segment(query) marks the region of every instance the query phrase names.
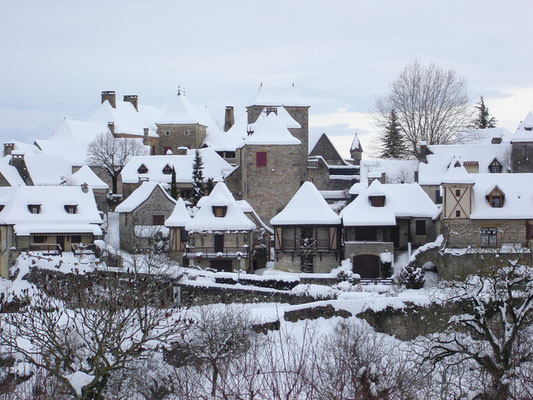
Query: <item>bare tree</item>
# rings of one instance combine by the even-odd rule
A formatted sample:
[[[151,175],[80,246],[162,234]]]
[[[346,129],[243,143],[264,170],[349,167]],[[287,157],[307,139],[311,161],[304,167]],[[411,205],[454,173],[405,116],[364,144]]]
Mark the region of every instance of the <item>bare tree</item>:
[[[144,155],[148,152],[142,141],[131,138],[116,138],[109,132],[101,134],[90,143],[87,149],[87,161],[89,165],[101,167],[105,170],[112,180],[112,187],[113,193],[117,193],[117,187],[118,177],[126,164],[132,156],[140,155]]]
[[[454,70],[444,70],[433,63],[425,66],[416,61],[407,66],[392,84],[387,95],[376,100],[376,107],[378,122],[385,127],[392,109],[396,112],[401,131],[407,144],[409,144],[412,155],[416,155],[420,141],[425,141],[429,144],[445,144],[450,142],[458,131],[468,125],[471,115],[468,106],[469,101],[464,79],[458,76]]]
[[[442,300],[450,302],[458,302],[463,313],[450,318],[448,329],[444,332],[427,337],[428,359],[435,363],[463,364],[464,368],[468,363],[474,366],[473,370],[479,370],[488,383],[480,388],[482,399],[506,399],[512,397],[514,387],[519,387],[519,392],[531,391],[531,380],[527,378],[533,363],[533,342],[531,334],[533,330],[533,267],[522,265],[513,256],[506,260],[507,266],[495,267],[485,276],[474,275],[461,282],[457,281],[444,282],[440,293],[444,293]]]

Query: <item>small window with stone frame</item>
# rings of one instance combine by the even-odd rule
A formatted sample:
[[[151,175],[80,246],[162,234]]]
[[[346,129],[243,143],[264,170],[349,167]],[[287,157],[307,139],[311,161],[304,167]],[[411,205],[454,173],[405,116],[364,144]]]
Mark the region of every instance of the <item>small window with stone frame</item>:
[[[496,247],[497,245],[497,229],[495,228],[482,228],[481,231],[481,246],[484,247]]]
[[[163,169],[163,171],[162,169],[163,174],[169,175],[172,174],[172,168],[167,164]]]
[[[227,210],[227,206],[212,206],[213,213],[215,217],[220,218],[225,217]]]
[[[425,220],[416,220],[415,223],[415,235],[426,235],[427,224]]]

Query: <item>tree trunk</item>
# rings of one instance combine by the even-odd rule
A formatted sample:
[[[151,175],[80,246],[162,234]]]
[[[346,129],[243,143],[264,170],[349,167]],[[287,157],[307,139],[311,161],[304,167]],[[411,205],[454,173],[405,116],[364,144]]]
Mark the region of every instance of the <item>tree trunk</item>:
[[[112,183],[112,192],[113,194],[117,194],[118,188],[117,190],[118,182],[118,176],[111,175]]]
[[[218,369],[216,365],[216,363],[215,363],[211,366],[213,367],[212,380],[212,389],[211,394],[213,399],[215,398],[216,394],[217,383],[218,375]]]

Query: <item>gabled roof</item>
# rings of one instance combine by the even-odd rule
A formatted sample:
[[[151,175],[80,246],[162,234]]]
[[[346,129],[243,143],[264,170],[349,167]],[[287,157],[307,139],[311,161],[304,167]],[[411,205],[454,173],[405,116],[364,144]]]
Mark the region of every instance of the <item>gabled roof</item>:
[[[189,213],[182,198],[177,198],[176,204],[172,213],[169,217],[165,222],[165,227],[185,227],[188,222],[190,222],[191,218]]]
[[[324,132],[320,137],[309,154],[309,156],[321,156],[325,159],[328,164],[333,164],[337,163],[345,165],[346,163],[328,137]],[[326,151],[322,153],[320,147],[325,147]]]
[[[247,217],[238,205],[236,201],[227,187],[223,182],[219,182],[215,186],[213,190],[209,195],[204,197],[201,203],[201,207],[192,219],[185,227],[186,230],[193,232],[228,231],[249,231],[255,229],[256,225]],[[227,207],[225,217],[215,217],[212,206],[222,206]]]
[[[250,105],[265,106],[293,106],[308,107],[310,103],[295,91],[294,85],[280,86],[270,86],[261,84],[259,88],[255,99]]]
[[[206,121],[202,121],[202,118],[198,116],[198,113],[194,106],[189,102],[185,95],[178,94],[178,95],[173,103],[166,111],[156,122],[158,124],[197,124],[204,125]]]
[[[496,128],[475,129],[467,131],[458,132],[454,140],[454,144],[464,144],[487,145],[492,144],[492,139],[501,139],[503,143],[509,143],[512,134],[507,128],[503,127],[494,127]]]
[[[250,214],[247,216],[253,216],[252,221],[270,233],[273,234],[273,230],[264,222],[253,208],[246,200],[237,200],[237,203],[239,207],[245,214]]]
[[[473,174],[469,174],[466,170],[464,166],[458,161],[454,161],[445,175],[442,179],[442,184],[473,184],[474,182]]]
[[[97,208],[92,190],[88,189],[87,193],[83,192],[80,186],[21,186],[0,188],[0,204],[4,206],[0,213],[0,224],[7,225],[13,225],[17,235],[28,235],[32,233],[92,233],[98,235],[102,234],[99,226],[102,222]],[[28,210],[28,205],[40,205],[40,213],[34,215]],[[70,215],[65,209],[65,205],[77,205],[76,213]]]
[[[367,188],[361,191],[358,197],[342,210],[341,215],[344,226],[395,226],[397,218],[434,218],[439,215],[439,210],[422,188],[417,183],[407,184],[382,184],[376,180]],[[375,207],[371,205],[370,200],[371,196],[385,196],[385,203],[383,207]]]
[[[121,203],[114,210],[119,213],[124,213],[131,212],[138,208],[142,204],[150,197],[155,190],[161,190],[168,200],[175,204],[176,202],[166,191],[159,183],[155,182],[151,182],[145,181],[134,191]]]
[[[27,186],[23,180],[18,172],[16,168],[9,164],[9,157],[4,157],[6,158],[0,159],[0,173],[4,178],[10,186]]]
[[[38,186],[45,185],[59,185],[64,181],[65,177],[72,174],[72,164],[67,159],[59,155],[37,154],[39,155],[29,154],[25,154],[24,159],[28,172],[34,185]]]
[[[305,181],[283,210],[271,219],[271,225],[337,225],[341,223],[341,218],[334,212],[320,193],[313,183]]]
[[[513,136],[511,138],[511,143],[516,142],[533,142],[533,112],[529,112],[526,117],[519,125]]]
[[[66,177],[64,183],[69,186],[77,186],[82,184],[86,184],[95,189],[99,189],[106,190],[110,187],[96,175],[87,165],[83,165],[78,171],[73,174]]]
[[[180,183],[192,183],[192,168],[196,150],[188,150],[186,155],[156,155],[136,156],[132,157],[121,172],[122,183],[137,183],[139,180],[139,174],[138,170],[141,165],[145,165],[148,170],[143,176],[154,182],[167,183],[171,183],[171,174],[163,174],[163,170],[166,165],[174,168],[176,172],[176,180]],[[203,175],[205,180],[212,178],[215,182],[221,181],[235,169],[221,157],[216,152],[212,147],[197,150],[202,157],[203,165]]]
[[[144,115],[138,112],[130,102],[124,101],[117,101],[114,109],[107,99],[101,104],[93,114],[89,117],[88,122],[104,124],[106,127],[109,122],[113,122],[115,133],[121,133],[141,136],[144,136],[144,128],[149,128],[149,136],[157,137],[153,124],[147,121]]]
[[[250,145],[297,145],[301,144],[301,141],[293,136],[288,130],[284,121],[274,113],[272,112],[264,118],[258,121],[255,125],[255,130],[252,135],[248,136],[243,143]]]

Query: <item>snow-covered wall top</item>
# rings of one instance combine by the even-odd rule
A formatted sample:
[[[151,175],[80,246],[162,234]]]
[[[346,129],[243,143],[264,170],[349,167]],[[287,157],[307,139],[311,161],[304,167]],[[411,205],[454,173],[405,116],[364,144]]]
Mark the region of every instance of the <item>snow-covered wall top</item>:
[[[131,212],[134,210],[147,200],[155,189],[158,188],[163,192],[168,199],[174,203],[176,202],[166,191],[161,185],[160,183],[151,181],[145,181],[134,191],[121,203],[115,208],[115,211],[120,213]]]

